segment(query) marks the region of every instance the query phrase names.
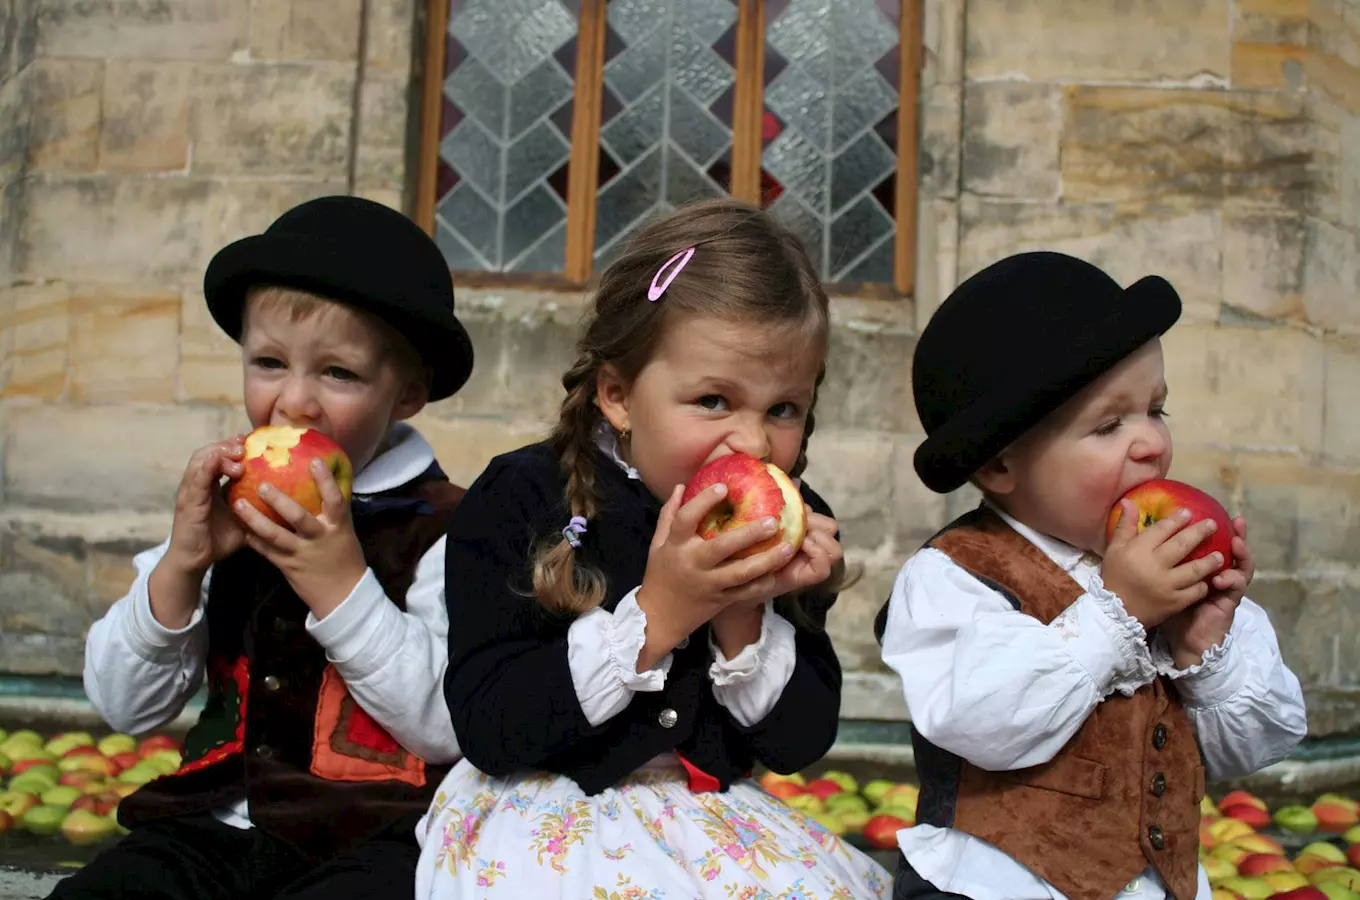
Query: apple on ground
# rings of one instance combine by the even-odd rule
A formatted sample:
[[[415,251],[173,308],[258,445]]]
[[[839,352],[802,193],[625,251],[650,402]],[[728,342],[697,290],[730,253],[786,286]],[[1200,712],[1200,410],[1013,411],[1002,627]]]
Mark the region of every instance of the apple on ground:
[[[118,781],[136,785],[142,785],[166,774],[144,759],[134,766],[119,773],[116,777]]]
[[[815,813],[824,812],[826,807],[824,801],[815,795],[807,793],[803,793],[789,798],[784,801],[788,806],[810,815]]]
[[[1217,803],[1220,809],[1241,804],[1245,804],[1263,810],[1268,810],[1268,806],[1264,801],[1247,791],[1238,789],[1225,794]]]
[[[1245,900],[1241,896],[1227,889],[1217,886],[1213,886],[1211,890],[1211,900]]]
[[[37,771],[45,773],[51,772],[54,779],[60,776],[60,769],[52,760],[45,758],[29,758],[15,762],[11,770],[11,778],[33,771]]]
[[[14,817],[7,811],[0,809],[0,836],[8,831],[12,830],[16,824]]]
[[[71,844],[79,846],[97,843],[111,837],[115,832],[115,826],[106,816],[97,814],[89,810],[82,809],[72,811],[61,823],[61,832]]]
[[[1147,527],[1184,509],[1190,510],[1192,523],[1208,518],[1216,522],[1218,529],[1184,557],[1185,561],[1200,559],[1216,551],[1222,554],[1223,565],[1205,579],[1231,566],[1234,560],[1231,541],[1235,533],[1227,512],[1219,502],[1208,494],[1187,484],[1169,479],[1153,479],[1133,488],[1121,498],[1131,501],[1138,513],[1137,531],[1141,533]],[[1122,504],[1116,504],[1107,520],[1107,540],[1112,537],[1122,513]]]
[[[771,784],[782,782],[789,782],[801,787],[806,785],[806,780],[801,773],[782,774],[772,771],[767,771],[760,778],[758,783],[768,791]]]
[[[1352,890],[1360,889],[1360,871],[1346,866],[1336,866],[1318,870],[1308,875],[1310,882],[1316,885],[1331,883],[1340,884]]]
[[[1219,881],[1216,887],[1230,891],[1245,900],[1267,900],[1274,892],[1271,886],[1264,878],[1243,876],[1238,875]]]
[[[834,781],[822,778],[819,778],[809,781],[805,789],[806,793],[810,793],[823,799],[824,800],[833,795],[845,792],[840,784]]]
[[[1279,842],[1263,834],[1255,833],[1235,838],[1230,842],[1253,853],[1258,853],[1279,856],[1287,856],[1285,849]]]
[[[85,809],[101,816],[106,816],[116,808],[120,798],[110,792],[105,792],[95,795],[85,795],[77,799],[70,807],[72,811],[79,809]]]
[[[30,809],[39,805],[38,795],[12,789],[0,794],[0,810],[10,815],[16,822],[21,820],[25,813]]]
[[[1273,820],[1276,825],[1284,830],[1300,834],[1308,834],[1316,831],[1318,824],[1317,818],[1310,808],[1294,804],[1283,806],[1276,810]]]
[[[1246,823],[1254,829],[1261,829],[1269,827],[1272,821],[1269,812],[1258,807],[1246,804],[1235,805],[1222,807],[1222,816],[1233,818]]]
[[[109,791],[121,799],[129,796],[137,790],[141,786],[136,784],[115,781],[109,786]]]
[[[1221,812],[1212,799],[1207,794],[1201,798],[1200,805],[1200,809],[1201,817],[1217,817],[1221,816]]]
[[[1323,831],[1333,833],[1343,833],[1360,822],[1360,816],[1353,801],[1333,795],[1325,795],[1316,801],[1311,808],[1318,821],[1318,828]]]
[[[847,773],[835,770],[830,770],[822,773],[820,778],[832,781],[840,785],[843,791],[849,793],[857,793],[859,789],[858,783],[854,777]]]
[[[153,754],[143,760],[141,764],[149,766],[162,774],[170,774],[178,770],[182,761],[180,754],[174,751],[166,751]]]
[[[17,765],[21,762],[33,760],[44,762],[54,762],[58,757],[40,745],[29,743],[22,743],[11,746],[4,750],[7,756]]]
[[[134,736],[123,733],[112,733],[100,739],[96,745],[98,750],[104,755],[112,758],[122,753],[135,752],[138,742]]]
[[[1334,844],[1328,841],[1313,841],[1300,849],[1299,855],[1313,855],[1340,864],[1345,864],[1347,860],[1347,854]]]
[[[1219,843],[1218,839],[1212,830],[1212,825],[1219,820],[1213,819],[1201,819],[1198,829],[1199,841],[1199,846],[1202,851],[1208,851],[1216,848]]]
[[[232,481],[228,491],[228,499],[231,504],[244,500],[264,515],[285,528],[290,527],[259,495],[259,488],[267,483],[291,498],[314,516],[322,512],[321,495],[310,467],[313,460],[320,459],[328,468],[346,500],[350,498],[353,479],[353,468],[350,459],[335,441],[318,430],[288,426],[261,426],[245,437],[241,477]]]
[[[46,750],[59,758],[74,748],[94,746],[94,738],[87,732],[67,732],[56,735],[44,745]]]
[[[884,814],[879,814],[870,818],[862,828],[862,835],[869,844],[877,849],[894,849],[898,848],[897,832],[905,828],[911,827],[911,823],[896,816]]]
[[[1305,884],[1301,886],[1273,895],[1272,900],[1329,900],[1328,895],[1315,886]]]
[[[774,548],[781,543],[787,543],[796,551],[800,548],[806,531],[806,507],[797,488],[786,474],[772,463],[766,463],[748,454],[738,452],[722,456],[701,467],[687,483],[681,499],[682,506],[703,491],[720,483],[727,485],[727,494],[700,523],[697,532],[704,540],[710,540],[727,531],[770,517],[777,519],[780,527],[774,535],[732,555],[734,559],[748,557]]]
[[[877,804],[881,802],[883,796],[896,785],[894,782],[884,779],[875,779],[865,784],[860,792],[870,803]]]
[[[843,792],[838,794],[833,794],[825,800],[828,810],[839,813],[851,810],[862,810],[868,813],[869,809],[868,803],[861,795]]]
[[[30,772],[10,780],[8,786],[9,790],[21,791],[38,795],[55,786],[57,779],[35,772]]]
[[[39,796],[42,805],[55,806],[69,808],[75,800],[82,796],[82,792],[77,788],[59,785],[51,788]]]
[[[818,823],[830,833],[839,836],[844,835],[847,831],[847,826],[834,815],[825,811],[810,814],[808,818]]]
[[[849,828],[856,829],[860,829],[871,819],[873,814],[867,809],[856,808],[852,807],[835,810],[831,810]]]
[[[1345,855],[1347,863],[1351,866],[1360,869],[1360,844],[1352,844],[1347,849]]]
[[[1210,855],[1201,863],[1209,880],[1215,882],[1238,874],[1237,867],[1231,862],[1223,858]]]
[[[28,729],[22,729],[9,734],[2,744],[5,746],[24,744],[41,747],[44,743],[44,739],[38,732]]]
[[[1282,856],[1267,854],[1253,853],[1244,857],[1236,863],[1239,875],[1248,876],[1257,876],[1275,872],[1294,872],[1294,867],[1288,859]]]
[[[1263,876],[1272,888],[1276,895],[1282,892],[1310,886],[1308,879],[1304,876],[1292,870],[1270,872]]]
[[[1345,866],[1345,861],[1340,862],[1308,852],[1301,852],[1293,860],[1295,870],[1303,874],[1308,875],[1325,868],[1335,868]]]
[[[791,781],[783,780],[771,783],[764,789],[771,795],[784,800],[805,793],[805,789],[801,786]]]
[[[161,751],[170,750],[181,752],[180,746],[176,740],[166,735],[153,735],[141,740],[138,745],[137,752],[140,758],[145,759]]]
[[[1360,894],[1343,885],[1336,883],[1325,883],[1314,886],[1319,890],[1330,900],[1360,900]]]
[[[133,750],[115,754],[109,757],[113,763],[117,766],[120,771],[131,767],[135,765],[140,761],[141,757]]]
[[[62,758],[57,765],[62,772],[82,771],[100,774],[106,776],[112,776],[118,772],[118,766],[111,760],[96,752],[78,754]]]
[[[1216,846],[1210,855],[1230,862],[1236,867],[1240,867],[1241,862],[1252,855],[1250,851],[1243,848],[1234,843],[1230,842]]]
[[[0,777],[2,777],[8,773],[12,765],[12,760],[4,754],[0,752]]]
[[[31,808],[26,812],[21,820],[24,828],[34,834],[42,836],[53,834],[59,830],[62,821],[68,813],[67,806],[39,805]]]

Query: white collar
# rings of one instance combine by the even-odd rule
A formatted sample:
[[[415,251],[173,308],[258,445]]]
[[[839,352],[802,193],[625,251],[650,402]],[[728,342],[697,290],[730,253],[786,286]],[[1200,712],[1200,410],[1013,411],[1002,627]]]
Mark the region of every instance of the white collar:
[[[596,427],[595,441],[596,447],[621,468],[630,480],[640,480],[640,473],[622,458],[617,434],[607,421],[603,421]]]
[[[357,495],[370,495],[393,489],[406,484],[428,469],[435,459],[431,446],[415,428],[404,422],[393,424],[387,449],[370,461],[366,467],[354,476],[353,493]]]
[[[1101,560],[1094,553],[1088,553],[1055,538],[1041,533],[1014,518],[989,499],[984,498],[983,503],[995,512],[999,517],[1064,571],[1070,574],[1081,565],[1098,568]]]

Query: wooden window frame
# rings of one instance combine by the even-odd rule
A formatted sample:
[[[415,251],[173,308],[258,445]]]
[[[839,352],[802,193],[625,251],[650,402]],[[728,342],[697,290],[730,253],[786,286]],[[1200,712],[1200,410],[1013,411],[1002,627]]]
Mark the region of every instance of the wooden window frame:
[[[607,0],[580,0],[567,205],[566,258],[562,274],[457,270],[459,282],[470,285],[514,285],[553,289],[579,289],[590,282],[592,275],[602,101]],[[923,61],[922,40],[922,0],[900,0],[899,32],[900,56],[894,210],[894,271],[891,285],[862,284],[836,293],[913,297],[916,289],[916,250],[919,183],[920,84]],[[759,201],[762,149],[760,122],[763,113],[765,25],[764,0],[738,0],[730,195],[753,203]],[[427,0],[414,221],[433,236],[443,82],[450,0]]]

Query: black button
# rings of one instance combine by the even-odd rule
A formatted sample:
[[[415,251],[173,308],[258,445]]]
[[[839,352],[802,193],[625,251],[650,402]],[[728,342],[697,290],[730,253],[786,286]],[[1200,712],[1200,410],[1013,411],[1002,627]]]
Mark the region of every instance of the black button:
[[[1168,734],[1166,726],[1159,724],[1154,727],[1152,740],[1154,748],[1160,750],[1164,748],[1167,742]]]
[[[1164,773],[1158,772],[1153,776],[1150,788],[1153,795],[1160,798],[1164,794],[1166,786],[1166,777]]]
[[[1149,827],[1148,832],[1149,841],[1154,850],[1164,850],[1165,842],[1161,829],[1155,825]]]
[[[271,674],[264,677],[262,681],[264,688],[270,692],[277,692],[281,686],[280,680],[274,675]]]
[[[261,744],[256,747],[255,752],[260,759],[269,760],[274,757],[274,749],[270,746],[266,744]]]

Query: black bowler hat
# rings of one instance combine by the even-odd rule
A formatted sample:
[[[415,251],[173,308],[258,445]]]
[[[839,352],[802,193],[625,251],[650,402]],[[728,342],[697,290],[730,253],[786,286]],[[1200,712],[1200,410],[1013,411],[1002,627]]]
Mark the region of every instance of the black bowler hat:
[[[204,277],[205,298],[212,317],[234,340],[240,340],[245,294],[252,286],[275,285],[300,289],[366,310],[391,325],[413,345],[432,374],[430,401],[449,397],[465,383],[473,368],[473,348],[466,330],[454,314],[454,293],[450,270],[436,244],[411,219],[381,204],[353,196],[329,196],[308,201],[284,213],[262,234],[243,238],[221,249],[210,262]]]
[[[1180,316],[1181,304],[1175,289],[1163,278],[1150,274],[1125,289],[1095,265],[1057,252],[1029,252],[1002,259],[963,281],[938,309],[919,337],[913,360],[913,387],[916,409],[928,437],[914,455],[915,470],[929,488],[942,494],[963,485],[972,475],[1051,412],[1147,342],[1168,330]]]

